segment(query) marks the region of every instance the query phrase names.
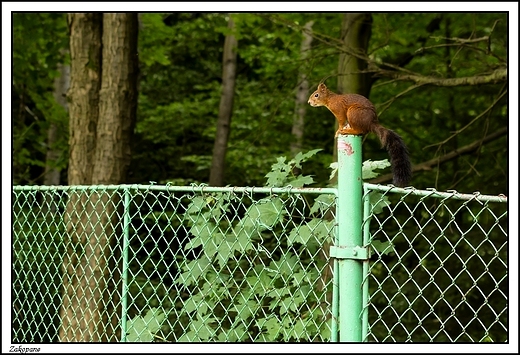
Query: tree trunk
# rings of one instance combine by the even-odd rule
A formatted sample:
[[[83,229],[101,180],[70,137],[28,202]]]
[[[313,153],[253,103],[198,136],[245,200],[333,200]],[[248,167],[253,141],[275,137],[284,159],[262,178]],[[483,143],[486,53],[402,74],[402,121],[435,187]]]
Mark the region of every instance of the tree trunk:
[[[340,38],[344,45],[344,50],[340,55],[338,69],[338,93],[355,93],[368,97],[371,86],[371,76],[366,71],[368,64],[365,60],[360,59],[352,54],[367,55],[368,44],[371,36],[372,18],[371,14],[367,13],[348,13],[343,16]]]
[[[101,81],[101,44],[102,14],[69,14],[68,19],[70,34],[71,82],[68,96],[69,102],[69,157],[68,180],[69,185],[82,185],[91,184],[96,130],[98,118],[99,92]],[[65,215],[67,230],[66,238],[64,242],[66,250],[63,262],[63,288],[62,307],[60,311],[61,325],[58,338],[63,342],[80,341],[88,341],[94,339],[93,331],[89,329],[89,321],[83,317],[87,310],[88,301],[85,301],[84,289],[88,283],[86,276],[88,272],[85,267],[86,259],[79,253],[86,243],[86,237],[89,231],[87,206],[88,196],[79,192],[70,194]]]
[[[111,13],[104,14],[103,21],[102,83],[100,92],[99,115],[100,119],[97,128],[95,162],[92,179],[92,184],[109,184],[120,183],[125,180],[131,157],[130,145],[136,117],[138,60],[137,55],[137,14],[120,14]]]
[[[68,185],[91,185],[96,138],[96,131],[99,113],[99,91],[101,84],[101,47],[102,13],[87,13],[85,14],[69,14],[68,18],[70,33],[71,81],[68,97],[69,105],[69,156]]]
[[[291,143],[291,155],[294,156],[302,150],[303,137],[304,133],[304,119],[308,104],[307,102],[309,94],[309,83],[307,79],[307,73],[300,71],[298,80],[299,85],[296,97],[296,107],[292,129],[293,140]],[[309,21],[304,26],[303,37],[301,45],[300,55],[302,62],[305,62],[308,57],[311,48],[312,40],[312,28],[314,21]]]
[[[114,14],[92,14],[70,15],[72,71],[70,96],[71,100],[71,145],[76,144],[70,155],[69,184],[118,184],[124,182],[130,159],[130,142],[135,123],[137,88],[137,14]],[[66,219],[68,239],[66,243],[67,253],[64,259],[64,292],[61,313],[62,325],[60,332],[60,341],[116,341],[120,334],[118,313],[114,307],[120,306],[118,284],[120,277],[117,266],[118,256],[112,249],[120,228],[120,217],[117,210],[120,195],[109,192],[82,192],[76,191],[71,193],[67,207]],[[92,63],[91,58],[102,60]],[[92,30],[97,30],[97,35],[92,35]]]
[[[234,92],[236,81],[237,55],[236,51],[237,41],[233,34],[228,34],[225,39],[223,56],[222,92],[217,123],[217,127],[213,153],[211,170],[210,171],[209,184],[213,186],[223,186],[224,182],[225,162],[225,158],[229,135],[234,96]],[[228,28],[233,30],[235,26],[231,16],[228,22]]]

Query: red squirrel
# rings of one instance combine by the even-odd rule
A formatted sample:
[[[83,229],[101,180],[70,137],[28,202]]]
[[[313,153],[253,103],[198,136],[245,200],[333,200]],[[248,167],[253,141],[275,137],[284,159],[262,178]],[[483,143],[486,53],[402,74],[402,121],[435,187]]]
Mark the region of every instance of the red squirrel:
[[[336,133],[336,138],[339,134],[354,135],[363,135],[373,132],[379,137],[383,147],[387,150],[391,161],[393,176],[393,185],[400,187],[408,186],[412,176],[411,165],[407,149],[401,137],[393,131],[386,128],[379,124],[376,111],[374,105],[364,96],[357,94],[346,94],[340,95],[333,92],[328,89],[325,84],[320,83],[316,91],[310,95],[308,102],[313,107],[325,106],[333,113],[339,124],[339,128]]]

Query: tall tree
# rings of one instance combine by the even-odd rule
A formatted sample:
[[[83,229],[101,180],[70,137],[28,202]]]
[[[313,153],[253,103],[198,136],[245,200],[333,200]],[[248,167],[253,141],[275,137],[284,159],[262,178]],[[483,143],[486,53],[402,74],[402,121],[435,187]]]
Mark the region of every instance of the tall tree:
[[[124,182],[130,159],[129,146],[135,122],[137,90],[137,14],[97,14],[69,14],[71,63],[70,114],[70,139],[69,184],[118,184]],[[119,304],[118,280],[119,276],[111,264],[118,262],[111,247],[115,240],[119,219],[116,209],[118,198],[110,193],[82,193],[72,192],[67,205],[66,221],[67,227],[66,253],[63,263],[63,282],[64,290],[62,303],[60,337],[60,341],[115,341],[119,331],[117,313],[113,308]]]
[[[235,25],[230,15],[228,22],[228,30],[230,31],[225,38],[222,63],[223,63],[222,82],[222,88],[214,147],[212,162],[210,173],[209,184],[213,186],[221,186],[224,184],[225,158],[227,149],[235,91],[237,64],[237,54],[236,49],[238,41],[233,33]]]

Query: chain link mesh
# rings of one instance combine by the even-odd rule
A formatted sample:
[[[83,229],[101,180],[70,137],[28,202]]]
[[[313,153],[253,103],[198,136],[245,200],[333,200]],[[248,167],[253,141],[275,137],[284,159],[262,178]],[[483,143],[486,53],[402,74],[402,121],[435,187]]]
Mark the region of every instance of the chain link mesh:
[[[209,341],[275,342],[284,341],[322,342],[335,340],[332,320],[338,318],[333,300],[332,264],[329,253],[338,223],[334,214],[336,189],[289,189],[129,186],[105,187],[13,187],[13,285],[12,342],[103,341],[145,341],[168,342]],[[364,282],[368,283],[366,341],[389,342],[452,342],[507,341],[508,274],[507,269],[507,204],[493,202],[477,196],[461,198],[456,193],[442,194],[412,190],[402,193],[370,186],[364,190],[372,205],[365,213],[365,245],[370,245],[372,252]]]
[[[297,194],[280,192],[227,189],[218,190],[207,188],[165,189],[88,187],[55,189],[14,189],[13,290],[14,301],[13,342],[74,341],[316,341],[330,341],[332,275],[325,246],[331,244],[334,226],[333,205],[335,195]]]
[[[367,303],[369,318],[367,341],[418,342],[507,342],[508,330],[507,306],[508,300],[507,248],[508,236],[507,204],[495,202],[477,195],[461,196],[455,192],[439,194],[434,191],[423,191],[420,195],[411,190],[404,194],[398,194],[375,187],[366,190],[366,195],[372,198],[373,207],[366,219],[365,227],[370,229],[370,243],[374,252],[366,280],[369,284],[369,298]]]

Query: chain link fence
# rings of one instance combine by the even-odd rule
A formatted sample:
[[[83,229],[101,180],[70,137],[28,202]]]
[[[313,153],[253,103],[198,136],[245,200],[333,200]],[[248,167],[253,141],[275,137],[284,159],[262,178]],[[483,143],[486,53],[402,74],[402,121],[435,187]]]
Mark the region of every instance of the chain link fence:
[[[328,341],[331,336],[331,273],[325,245],[330,245],[335,221],[330,207],[334,200],[334,194],[323,194],[316,200],[316,189],[297,194],[278,189],[232,189],[152,187],[114,187],[14,188],[13,220],[13,341],[27,342],[83,341]]]
[[[121,185],[117,186],[32,187],[16,185],[13,190],[12,319],[12,342],[34,343],[66,341],[225,342],[325,342],[338,340],[338,285],[343,280],[336,278],[334,258],[329,257],[330,248],[336,241],[338,225],[350,215],[335,216],[338,189],[225,188]],[[507,210],[506,199],[412,190],[395,189],[365,184],[364,242],[371,250],[370,258],[364,261],[363,295],[363,340],[371,342],[476,342],[483,341],[506,342],[508,333]]]
[[[367,303],[368,319],[366,341],[391,342],[508,342],[508,222],[506,198],[475,195],[464,195],[456,192],[442,193],[434,191],[401,190],[398,194],[388,187],[365,184],[365,196],[372,201],[372,207],[365,217],[365,228],[370,230],[369,241],[374,252],[366,278],[370,289]]]

